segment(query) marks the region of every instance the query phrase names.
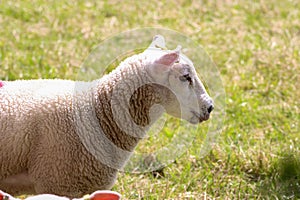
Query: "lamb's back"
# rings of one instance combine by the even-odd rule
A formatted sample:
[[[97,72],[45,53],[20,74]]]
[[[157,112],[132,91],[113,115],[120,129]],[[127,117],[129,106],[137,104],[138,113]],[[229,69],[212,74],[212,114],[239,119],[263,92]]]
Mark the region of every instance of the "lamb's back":
[[[70,106],[65,104],[73,98],[73,92],[76,84],[72,81],[64,80],[30,80],[28,81],[17,81],[5,82],[3,87],[0,88],[0,134],[2,135],[7,132],[9,128],[24,130],[24,128],[30,124],[29,121],[40,119],[41,115],[46,115],[59,110],[59,107]],[[17,131],[9,130],[10,134]]]

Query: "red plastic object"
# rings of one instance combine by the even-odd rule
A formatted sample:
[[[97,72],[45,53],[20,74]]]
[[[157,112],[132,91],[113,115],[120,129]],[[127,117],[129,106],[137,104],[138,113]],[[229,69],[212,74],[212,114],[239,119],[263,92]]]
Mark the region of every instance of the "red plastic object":
[[[119,200],[121,199],[121,195],[119,193],[111,191],[97,191],[92,194],[91,195],[90,200]]]

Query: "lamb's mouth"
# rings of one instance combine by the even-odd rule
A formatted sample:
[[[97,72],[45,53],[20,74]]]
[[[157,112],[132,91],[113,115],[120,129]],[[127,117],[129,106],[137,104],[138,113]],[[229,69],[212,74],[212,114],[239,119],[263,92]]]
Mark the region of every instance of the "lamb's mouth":
[[[207,121],[209,119],[210,115],[208,114],[202,115],[199,113],[195,111],[190,111],[193,113],[193,117],[191,118],[190,122],[194,124],[200,123],[204,121]]]

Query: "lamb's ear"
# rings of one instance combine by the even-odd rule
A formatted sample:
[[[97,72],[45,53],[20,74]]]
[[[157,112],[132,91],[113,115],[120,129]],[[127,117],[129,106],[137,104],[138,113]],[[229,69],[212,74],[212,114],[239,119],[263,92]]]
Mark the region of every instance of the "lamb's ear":
[[[175,62],[179,60],[180,53],[180,49],[175,49],[177,50],[170,51],[165,54],[164,54],[158,58],[157,57],[155,61],[152,61],[152,64],[147,68],[146,68],[150,75],[156,79],[158,81],[164,81],[166,78],[164,74],[169,71],[171,67]]]
[[[177,60],[178,62],[179,56],[179,51],[171,51],[173,52],[169,52],[166,54],[157,59],[154,63],[155,64],[158,66],[165,67],[169,67],[173,65]]]
[[[161,35],[155,35],[153,38],[152,42],[148,48],[149,49],[158,48],[162,49],[166,49],[165,42],[165,40],[163,36]]]

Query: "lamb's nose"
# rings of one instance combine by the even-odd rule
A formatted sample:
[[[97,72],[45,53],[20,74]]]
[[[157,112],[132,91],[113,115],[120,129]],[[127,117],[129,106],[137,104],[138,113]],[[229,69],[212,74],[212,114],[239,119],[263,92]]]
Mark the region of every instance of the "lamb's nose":
[[[208,108],[208,113],[210,113],[214,110],[214,106],[212,105],[211,104]]]

